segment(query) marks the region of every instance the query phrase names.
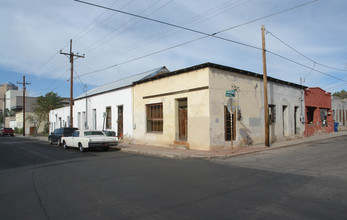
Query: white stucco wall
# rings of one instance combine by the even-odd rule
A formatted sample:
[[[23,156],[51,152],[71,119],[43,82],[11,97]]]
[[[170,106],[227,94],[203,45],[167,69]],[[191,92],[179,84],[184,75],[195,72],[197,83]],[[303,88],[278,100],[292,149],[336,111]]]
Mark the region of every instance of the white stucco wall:
[[[84,124],[85,120],[83,117],[86,111],[87,125],[87,129],[95,129],[102,130],[103,128],[104,119],[103,115],[106,111],[106,107],[111,107],[111,129],[106,130],[112,130],[117,132],[118,126],[117,122],[118,118],[118,107],[123,105],[123,134],[125,138],[131,138],[133,135],[133,131],[132,127],[133,123],[132,116],[132,91],[131,87],[121,89],[101,94],[92,96],[87,98],[87,103],[85,98],[75,100],[74,105],[74,117],[73,119],[74,127],[78,127],[81,129],[85,129]],[[96,113],[96,127],[94,127],[93,111],[97,112]],[[80,124],[79,126],[78,121],[79,113],[81,118]]]
[[[340,126],[346,125],[347,117],[347,101],[335,96],[332,96],[331,105],[332,103],[332,109],[333,119],[334,121],[339,123],[339,127]]]
[[[49,114],[50,129],[49,132],[53,132],[54,130],[55,129],[63,127],[69,127],[70,122],[69,118],[70,114],[70,108],[68,105],[67,107],[63,107],[58,109],[51,110]]]
[[[270,81],[272,82],[268,82],[268,105],[272,104],[276,106],[276,122],[270,125],[270,141],[274,142],[280,140],[285,140],[294,136],[295,136],[295,128],[298,136],[303,136],[305,127],[305,124],[300,121],[300,116],[304,111],[304,102],[303,89],[298,88],[291,86],[274,82]],[[294,125],[294,111],[296,106],[297,108],[296,121],[296,125]],[[263,82],[262,87],[263,89]],[[263,94],[263,92],[260,93]],[[263,95],[262,98],[263,101]]]

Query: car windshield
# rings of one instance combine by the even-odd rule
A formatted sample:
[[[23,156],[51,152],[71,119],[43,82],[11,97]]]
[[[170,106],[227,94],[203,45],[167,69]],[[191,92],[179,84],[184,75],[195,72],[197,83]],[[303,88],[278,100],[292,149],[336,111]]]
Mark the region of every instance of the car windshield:
[[[4,128],[4,130],[8,130],[6,131],[12,130],[12,128]]]
[[[99,131],[88,131],[84,132],[85,137],[87,135],[104,135],[103,132]]]

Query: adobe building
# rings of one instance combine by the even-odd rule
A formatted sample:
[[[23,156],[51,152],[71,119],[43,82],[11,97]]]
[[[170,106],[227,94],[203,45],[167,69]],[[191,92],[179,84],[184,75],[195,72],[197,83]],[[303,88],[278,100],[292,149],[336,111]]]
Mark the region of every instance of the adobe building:
[[[183,69],[154,76],[134,83],[133,110],[134,123],[133,128],[134,143],[139,144],[152,145],[168,147],[182,147],[199,150],[214,150],[231,148],[231,144],[235,146],[240,146],[264,143],[265,139],[263,81],[263,76],[259,74],[226,66],[210,63],[202,64]],[[270,117],[270,142],[295,138],[304,134],[304,86],[268,77],[268,98]],[[232,91],[236,94],[232,99],[231,113],[229,112],[227,91]]]
[[[327,92],[319,87],[313,87],[305,90],[305,110],[306,114],[305,121],[305,137],[310,136],[318,134],[326,133],[330,133],[334,131],[333,122],[333,116],[331,108],[331,93]]]

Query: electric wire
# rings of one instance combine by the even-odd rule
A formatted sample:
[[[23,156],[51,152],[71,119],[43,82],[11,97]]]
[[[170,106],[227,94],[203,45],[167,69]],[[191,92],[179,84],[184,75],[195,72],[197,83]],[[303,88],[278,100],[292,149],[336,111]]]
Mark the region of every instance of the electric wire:
[[[289,58],[283,56],[271,51],[267,50],[266,52],[268,52],[270,54],[274,55],[283,59],[291,62],[306,68],[308,69],[312,69],[314,71],[330,77],[347,83],[347,80],[342,79],[327,73],[314,69],[313,69],[310,67],[306,65],[293,60]]]
[[[136,18],[132,18],[130,19],[118,27],[113,29],[113,30],[106,35],[101,38],[85,48],[81,51],[85,51],[85,53],[88,53],[96,49],[102,45],[108,42],[117,36],[129,29],[131,27],[127,27],[126,29],[109,39],[104,39],[106,38],[113,34],[114,32],[119,30],[128,24]],[[147,11],[161,1],[162,0],[158,0],[151,5],[139,13],[141,14],[145,13]],[[96,47],[92,48],[88,50],[86,49],[90,47],[91,47],[99,42],[102,41],[99,45]],[[133,26],[134,26],[138,23],[142,21],[143,20],[139,20],[139,21],[132,25]],[[161,9],[160,7],[159,11]],[[155,13],[157,11],[156,9]],[[151,13],[152,14],[155,12]],[[101,40],[105,40],[103,41]]]
[[[104,53],[101,55],[96,56],[89,59],[89,64],[97,62],[100,62],[106,58],[103,57],[109,58],[112,53],[113,55],[111,56],[115,56],[123,54],[130,50],[135,49],[149,45],[164,38],[169,35],[171,36],[180,31],[172,32],[175,28],[171,27],[160,32],[151,34],[152,35],[148,36],[149,40],[145,41],[138,42],[132,43],[126,46],[107,52],[107,55]],[[234,4],[234,0],[230,0],[217,6],[206,11],[201,14],[188,19],[180,23],[180,25],[186,24],[193,23],[190,27],[194,26],[218,15],[220,15],[228,11],[231,6],[234,6],[233,9],[242,5],[250,1],[250,0],[243,2],[240,0],[235,3]],[[116,50],[117,54],[113,54]],[[172,1],[168,2],[169,3]]]
[[[347,84],[347,82],[345,82],[343,83],[329,87],[326,88],[326,90],[332,89],[333,88],[337,88],[342,86],[346,84]]]
[[[110,66],[97,70],[82,74],[79,76],[81,77],[95,73],[100,72],[105,70],[110,69],[114,67],[126,64],[140,59],[154,55],[165,51],[170,50],[177,47],[183,46],[183,45],[191,43],[208,37],[209,36],[204,36],[202,37],[188,41],[182,43],[174,46],[170,47],[157,51],[141,56],[116,64]]]
[[[105,14],[108,12],[106,11],[105,11],[98,16],[91,22],[81,31],[71,39],[74,39],[75,42],[79,41],[81,39],[86,35],[96,28],[96,26],[97,26],[104,22],[113,16],[116,13],[114,13],[110,16],[101,21],[97,24],[90,30],[88,32],[85,32],[88,28],[100,18]],[[118,0],[114,2],[110,7],[112,7],[118,3],[120,1]],[[82,34],[84,32],[86,33]],[[80,35],[82,36],[79,36]]]
[[[186,29],[190,30],[193,30],[194,32],[198,32],[204,35],[206,35],[205,36],[181,43],[167,48],[138,57],[121,63],[112,65],[98,70],[93,71],[83,74],[81,74],[81,77],[112,68],[116,66],[122,65],[131,62],[150,56],[178,47],[194,42],[200,40],[204,39],[208,37],[213,37],[230,42],[244,46],[259,50],[262,50],[262,48],[239,42],[225,38],[217,36],[214,35],[225,32],[235,28],[240,27],[244,25],[247,25],[254,22],[282,13],[287,12],[296,8],[306,6],[304,5],[310,4],[318,0],[314,0],[309,2],[292,7],[278,12],[249,21],[242,24],[238,25],[225,29],[222,30],[212,34],[209,34],[191,29],[182,27],[185,31]],[[176,27],[180,27],[180,26],[168,24],[170,26]],[[83,1],[77,0],[73,0],[79,2],[84,3]],[[90,4],[94,7],[94,4],[88,3],[86,4]],[[164,25],[167,22],[163,22]],[[96,7],[99,7],[97,4]],[[103,8],[104,6],[99,6],[102,7]],[[275,53],[272,54],[276,55]],[[112,10],[114,9],[109,9]]]
[[[310,58],[297,50],[291,46],[287,43],[282,40],[278,37],[276,36],[271,32],[267,30],[266,31],[266,32],[275,38],[288,47],[294,51],[308,60],[312,62],[316,65],[316,64],[327,68],[330,69],[338,71],[347,71],[347,70],[340,69],[328,66],[320,63]]]
[[[311,70],[307,73],[303,79],[304,79],[304,83],[305,81],[309,74],[310,75],[311,74],[315,67],[316,63],[315,61],[314,64]]]

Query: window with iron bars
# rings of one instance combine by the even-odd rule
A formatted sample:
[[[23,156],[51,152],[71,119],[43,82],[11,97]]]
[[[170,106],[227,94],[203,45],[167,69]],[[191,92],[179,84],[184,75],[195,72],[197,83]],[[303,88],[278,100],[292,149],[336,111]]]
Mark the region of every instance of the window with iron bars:
[[[271,104],[269,106],[269,124],[272,124],[276,122],[276,106]]]
[[[163,104],[161,103],[155,103],[157,104],[152,104],[146,105],[146,112],[147,128],[147,132],[152,133],[157,133],[155,132],[162,133],[163,131]]]

